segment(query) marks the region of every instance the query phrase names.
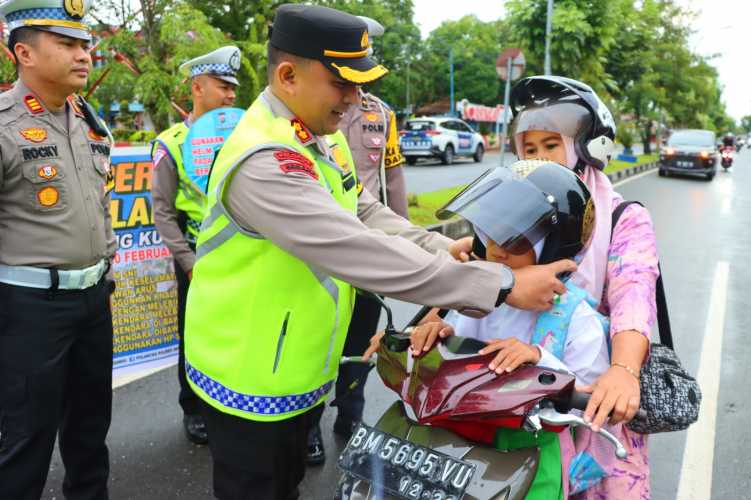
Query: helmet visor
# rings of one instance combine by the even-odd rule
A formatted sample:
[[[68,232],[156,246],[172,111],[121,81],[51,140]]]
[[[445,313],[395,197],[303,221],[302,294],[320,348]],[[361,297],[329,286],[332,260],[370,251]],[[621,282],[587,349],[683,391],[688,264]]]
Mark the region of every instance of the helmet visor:
[[[577,137],[582,129],[591,125],[591,114],[588,109],[581,105],[573,103],[559,103],[548,106],[538,107],[532,107],[534,104],[521,110],[512,123],[512,137],[517,137],[527,131],[545,131],[557,133],[572,138]]]
[[[557,211],[550,198],[532,183],[509,169],[499,167],[484,174],[435,213],[439,219],[447,219],[454,215],[458,215],[467,220],[496,243],[514,254],[522,254],[531,249],[533,245],[549,233],[554,222]]]

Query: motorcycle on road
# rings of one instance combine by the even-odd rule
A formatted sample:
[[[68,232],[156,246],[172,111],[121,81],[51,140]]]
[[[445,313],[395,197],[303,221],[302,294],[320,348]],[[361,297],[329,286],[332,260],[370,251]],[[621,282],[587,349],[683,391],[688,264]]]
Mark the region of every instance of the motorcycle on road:
[[[726,147],[721,150],[721,166],[726,170],[730,168],[733,164],[734,148],[732,147]]]
[[[416,358],[409,353],[410,338],[408,334],[395,331],[389,322],[374,364],[384,384],[401,398],[391,405],[373,427],[359,423],[337,461],[342,473],[334,498],[345,500],[390,499],[434,500],[485,499],[521,500],[525,497],[535,476],[540,457],[537,447],[502,452],[490,446],[497,427],[501,426],[535,433],[543,429],[560,432],[568,426],[590,426],[582,418],[569,412],[574,409],[584,410],[590,394],[574,391],[575,377],[571,374],[533,366],[523,366],[511,373],[499,375],[486,368],[495,354],[478,355],[478,351],[486,344],[475,339],[453,336],[439,343],[428,352]],[[616,457],[625,458],[626,450],[612,434],[602,429],[600,435],[612,443]],[[363,358],[344,358],[342,362],[361,362]],[[419,314],[409,323],[413,325],[421,319]]]

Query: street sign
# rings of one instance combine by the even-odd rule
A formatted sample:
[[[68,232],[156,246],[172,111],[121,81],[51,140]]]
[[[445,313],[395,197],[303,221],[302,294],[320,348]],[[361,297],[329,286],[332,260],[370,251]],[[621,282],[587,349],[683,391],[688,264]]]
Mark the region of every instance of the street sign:
[[[508,75],[509,61],[510,59],[511,75],[511,81],[516,80],[521,77],[525,69],[526,60],[520,48],[507,48],[499,56],[496,63],[496,68],[499,78],[504,81],[508,81]]]

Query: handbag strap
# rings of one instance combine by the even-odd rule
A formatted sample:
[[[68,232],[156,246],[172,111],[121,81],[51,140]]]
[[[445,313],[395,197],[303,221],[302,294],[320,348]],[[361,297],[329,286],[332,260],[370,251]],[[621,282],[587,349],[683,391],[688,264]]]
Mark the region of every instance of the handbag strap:
[[[673,349],[673,344],[672,335],[665,293],[661,268],[658,260],[658,270],[659,274],[656,283],[656,298],[657,320],[659,331],[661,344]],[[635,204],[642,206],[644,205],[637,201],[624,201],[616,207],[612,214],[611,238],[617,223],[623,213],[628,206]]]

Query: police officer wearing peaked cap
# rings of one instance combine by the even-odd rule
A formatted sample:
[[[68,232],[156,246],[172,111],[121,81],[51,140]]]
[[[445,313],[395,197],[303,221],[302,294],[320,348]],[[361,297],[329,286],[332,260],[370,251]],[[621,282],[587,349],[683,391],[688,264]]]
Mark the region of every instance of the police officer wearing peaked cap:
[[[155,224],[164,242],[174,257],[175,273],[177,282],[179,347],[178,378],[180,389],[178,400],[183,411],[183,428],[188,439],[197,444],[205,444],[208,440],[205,423],[200,411],[200,402],[186,381],[184,365],[184,324],[187,293],[195,258],[195,242],[204,214],[206,199],[203,189],[197,186],[186,172],[182,155],[182,146],[188,134],[191,124],[206,113],[218,108],[233,106],[236,96],[235,91],[239,83],[236,76],[241,64],[240,50],[233,46],[225,46],[185,62],[180,67],[181,71],[191,78],[191,91],[193,107],[189,117],[164,131],[156,138],[152,150],[152,159],[154,167],[152,181],[152,195]]]
[[[62,494],[68,499],[106,499],[109,464],[105,440],[111,420],[112,320],[109,304],[111,284],[106,275],[117,246],[109,214],[109,130],[84,100],[74,94],[86,85],[91,61],[88,44],[91,36],[82,20],[90,3],[79,0],[11,0],[0,3],[0,11],[10,30],[9,49],[15,54],[19,78],[11,89],[0,96],[0,312],[0,497],[11,499],[41,498],[57,435],[65,470]]]
[[[516,286],[510,269],[488,262],[457,263],[446,251],[453,241],[411,224],[378,202],[366,189],[358,189],[356,168],[345,137],[338,128],[343,115],[358,100],[358,86],[381,78],[388,70],[368,57],[369,40],[365,23],[357,17],[324,7],[296,4],[277,8],[269,43],[268,86],[250,107],[218,153],[209,182],[207,216],[200,230],[186,313],[186,372],[192,388],[205,404],[213,463],[214,493],[218,499],[296,499],[297,486],[304,476],[307,432],[313,407],[323,404],[334,383],[354,304],[355,286],[403,300],[486,315],[509,295],[514,306],[524,306],[528,295],[552,295],[564,285],[549,286],[552,280],[520,279]],[[543,269],[551,277],[562,269]]]
[[[395,114],[387,104],[371,93],[360,88],[358,99],[343,116],[340,127],[346,138],[354,160],[358,179],[362,186],[381,202],[397,214],[408,220],[406,186],[403,168],[404,158],[401,154]],[[367,364],[349,363],[340,367],[336,385],[337,416],[333,427],[334,433],[345,439],[349,438],[354,427],[362,418],[364,406],[364,388],[369,370]],[[371,296],[358,294],[343,352],[344,356],[359,356],[367,349],[370,339],[376,332],[381,312],[381,304]],[[313,412],[313,424],[308,436],[307,465],[316,465],[325,462],[325,450],[320,425],[323,408],[321,404]],[[357,16],[367,24],[370,41],[384,33],[384,27],[375,20],[364,16]],[[372,45],[368,50],[369,56],[373,53]]]

